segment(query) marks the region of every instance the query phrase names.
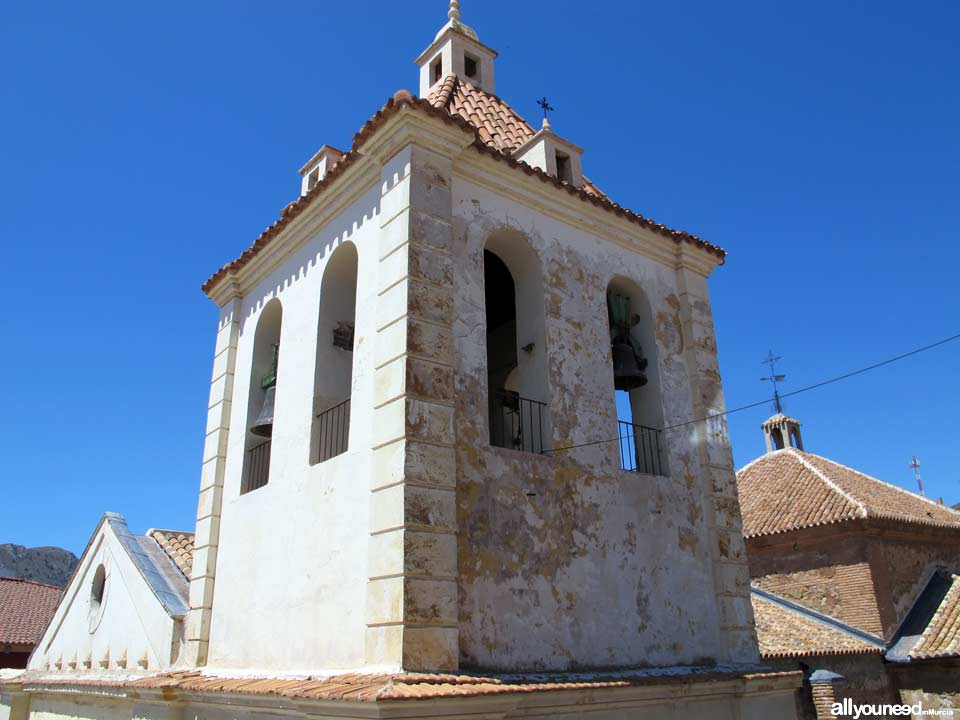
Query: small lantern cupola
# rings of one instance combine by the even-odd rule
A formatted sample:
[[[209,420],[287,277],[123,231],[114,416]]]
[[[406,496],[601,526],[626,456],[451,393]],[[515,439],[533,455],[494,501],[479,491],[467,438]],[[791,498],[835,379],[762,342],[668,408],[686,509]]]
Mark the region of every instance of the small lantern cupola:
[[[301,179],[301,195],[306,195],[316,185],[325,178],[326,174],[341,160],[345,153],[328,145],[323,145],[300,170]]]
[[[480,42],[475,31],[460,21],[460,3],[456,0],[450,0],[447,23],[442,27],[429,47],[415,60],[420,69],[419,95],[424,98],[449,75],[456,75],[461,79],[491,94],[495,94],[494,71],[494,60],[497,55],[495,51]]]
[[[521,161],[538,168],[560,180],[576,187],[583,187],[583,180],[581,158],[583,149],[560,137],[554,133],[547,117],[545,108],[542,129],[514,152],[514,157]]]
[[[799,421],[778,411],[760,426],[764,433],[766,447],[768,453],[783,449],[788,446],[803,451],[803,446]]]

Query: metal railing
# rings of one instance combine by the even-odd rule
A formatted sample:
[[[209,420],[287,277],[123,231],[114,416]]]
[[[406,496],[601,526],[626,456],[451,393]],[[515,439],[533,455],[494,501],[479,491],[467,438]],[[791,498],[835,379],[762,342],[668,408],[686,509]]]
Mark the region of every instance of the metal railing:
[[[247,451],[247,461],[246,476],[243,488],[244,493],[260,488],[268,483],[271,452],[271,440],[267,440]]]
[[[317,462],[322,462],[347,451],[349,439],[350,411],[350,398],[316,415],[318,446]]]
[[[521,397],[517,392],[500,390],[495,392],[491,402],[490,415],[490,443],[494,446],[541,454],[545,451],[544,430],[547,407],[545,403]]]
[[[623,421],[618,421],[619,429],[619,444],[621,468],[630,471],[654,475],[666,475],[666,467],[663,458],[663,431],[656,429]]]

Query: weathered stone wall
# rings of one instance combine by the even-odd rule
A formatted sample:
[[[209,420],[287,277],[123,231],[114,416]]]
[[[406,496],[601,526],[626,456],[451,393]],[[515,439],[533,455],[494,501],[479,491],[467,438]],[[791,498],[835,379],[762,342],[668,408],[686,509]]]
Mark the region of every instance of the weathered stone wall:
[[[845,680],[834,686],[834,697],[837,702],[842,702],[846,697],[858,704],[874,704],[895,703],[899,701],[894,685],[880,654],[876,653],[777,659],[764,659],[764,664],[778,670],[791,670],[804,669],[807,673],[822,669],[844,676]],[[797,691],[797,715],[800,720],[815,720],[817,717],[812,685],[807,681]]]
[[[781,596],[870,632],[880,634],[882,627],[865,538],[859,535],[842,532],[827,534],[815,530],[811,532],[801,530],[768,539],[747,539],[747,546],[751,576],[758,587]]]
[[[911,533],[884,531],[871,540],[871,550],[877,570],[880,611],[885,633],[892,634],[907,613],[937,567],[944,567],[956,572],[960,571],[960,532],[938,529],[924,529]]]
[[[890,638],[937,567],[960,569],[960,534],[948,530],[870,522],[870,524],[848,523],[832,528],[808,528],[772,537],[747,539],[747,546],[751,577],[757,586],[885,638]]]
[[[564,450],[569,447],[618,437],[607,322],[606,289],[613,277],[628,277],[644,290],[655,317],[664,418],[668,426],[695,416],[690,361],[677,276],[673,269],[454,178],[455,244],[454,321],[460,653],[461,665],[501,669],[565,669],[578,666],[669,665],[756,656],[746,591],[748,585],[735,493],[724,508],[735,530],[728,538],[718,539],[707,470],[702,463],[697,428],[688,427],[667,435],[669,478],[620,471],[617,441]],[[546,347],[534,347],[533,353],[547,353],[553,452],[541,455],[490,447],[487,408],[483,251],[490,237],[506,232],[531,246],[542,266],[546,316]],[[714,573],[715,548],[721,545],[733,562],[725,575],[731,602],[718,602]],[[745,639],[737,651],[721,636],[721,612],[744,629]],[[715,364],[715,345],[711,336],[707,349]],[[714,395],[722,402],[716,374]],[[731,462],[727,488],[734,486]]]
[[[913,705],[919,702],[924,709],[952,709],[955,716],[960,715],[960,661],[953,659],[915,663],[908,666],[897,666],[891,670],[902,703]]]

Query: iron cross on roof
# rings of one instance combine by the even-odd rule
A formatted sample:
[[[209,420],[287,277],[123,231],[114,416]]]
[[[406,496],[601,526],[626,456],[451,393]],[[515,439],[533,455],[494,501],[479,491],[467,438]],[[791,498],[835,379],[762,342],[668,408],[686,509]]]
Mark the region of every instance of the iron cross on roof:
[[[556,109],[550,105],[546,97],[545,96],[537,101],[537,105],[543,110],[543,115],[544,119],[547,119],[548,113],[553,111]]]
[[[774,409],[776,413],[782,413],[783,411],[781,399],[778,390],[778,383],[785,380],[786,376],[782,374],[777,374],[776,369],[776,365],[782,359],[778,356],[775,356],[771,349],[767,357],[762,364],[769,365],[771,372],[770,376],[760,378],[761,381],[767,381],[772,382],[774,393]]]

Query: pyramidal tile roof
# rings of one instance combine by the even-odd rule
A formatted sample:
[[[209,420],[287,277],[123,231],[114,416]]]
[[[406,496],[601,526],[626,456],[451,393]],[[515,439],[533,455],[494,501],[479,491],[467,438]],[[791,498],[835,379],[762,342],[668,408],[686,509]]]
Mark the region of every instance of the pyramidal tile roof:
[[[408,110],[430,114],[446,122],[452,122],[475,134],[474,149],[525,173],[535,177],[583,200],[680,244],[689,243],[717,257],[721,263],[725,260],[726,250],[685,231],[671,229],[612,201],[585,177],[583,187],[575,187],[515,158],[512,152],[535,134],[532,127],[498,97],[451,75],[428,98],[419,99],[404,90],[399,91],[356,132],[350,149],[309,192],[286,205],[277,220],[261,232],[255,241],[239,256],[216,271],[200,287],[207,295],[228,275],[246,265],[331,186],[357,161],[361,144],[397,113]]]
[[[512,154],[533,137],[538,132],[504,101],[496,95],[487,92],[451,73],[425,98],[435,107],[463,119],[475,129],[480,140],[489,147],[503,153]],[[589,194],[607,198],[588,178],[583,178],[583,190]]]
[[[60,588],[24,579],[0,577],[0,644],[21,645],[34,645],[40,640],[56,609],[64,590]]]
[[[790,448],[763,455],[740,470],[737,475],[744,535],[750,537],[774,534],[795,529],[858,519],[878,518],[943,527],[960,528],[960,512],[817,455]]]
[[[885,650],[882,639],[871,636],[838,620],[808,610],[794,603],[754,588],[751,593],[761,656],[765,658],[777,658],[842,654],[881,653]]]

